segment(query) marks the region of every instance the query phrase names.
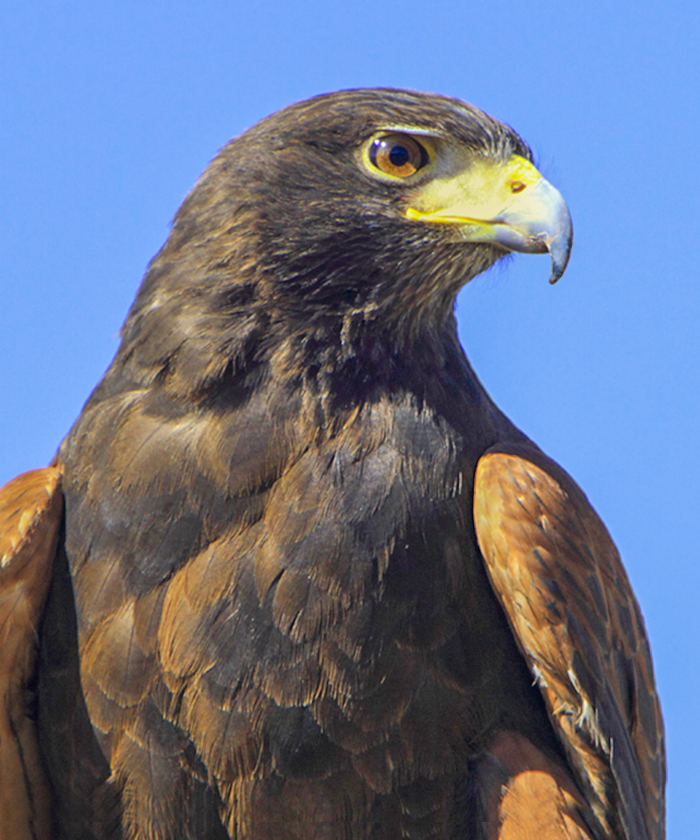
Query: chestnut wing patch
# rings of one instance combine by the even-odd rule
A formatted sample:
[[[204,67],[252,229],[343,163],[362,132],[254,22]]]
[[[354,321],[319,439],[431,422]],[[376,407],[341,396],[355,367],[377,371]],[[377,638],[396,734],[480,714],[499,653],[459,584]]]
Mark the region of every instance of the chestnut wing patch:
[[[38,630],[51,577],[54,557],[62,518],[63,500],[58,469],[49,467],[31,471],[17,477],[0,489],[0,837],[16,840],[48,840],[51,834],[50,794],[40,754],[29,686],[35,667]]]
[[[511,444],[493,447],[480,458],[475,475],[474,516],[478,542],[493,586],[537,684],[544,697],[554,729],[562,743],[574,775],[604,836],[634,840],[661,840],[664,835],[663,793],[665,778],[662,719],[655,689],[648,643],[641,615],[618,553],[608,533],[582,491],[562,469],[533,447]]]

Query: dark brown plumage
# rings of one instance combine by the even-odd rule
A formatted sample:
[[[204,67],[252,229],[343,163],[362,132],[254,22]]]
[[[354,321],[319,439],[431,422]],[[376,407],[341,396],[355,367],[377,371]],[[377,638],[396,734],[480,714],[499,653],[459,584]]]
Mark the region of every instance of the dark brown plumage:
[[[498,411],[471,370],[457,339],[452,306],[458,289],[510,249],[552,253],[554,281],[563,273],[571,243],[569,217],[560,195],[533,169],[529,149],[512,130],[458,100],[403,91],[373,90],[333,94],[293,106],[260,123],[222,149],[179,210],[170,236],[150,266],[123,329],[120,350],[57,454],[65,501],[65,524],[41,631],[38,671],[38,733],[53,794],[58,838],[245,838],[249,840],[460,838],[464,840],[662,840],[664,756],[661,726],[643,625],[617,555],[599,520],[573,482]]]

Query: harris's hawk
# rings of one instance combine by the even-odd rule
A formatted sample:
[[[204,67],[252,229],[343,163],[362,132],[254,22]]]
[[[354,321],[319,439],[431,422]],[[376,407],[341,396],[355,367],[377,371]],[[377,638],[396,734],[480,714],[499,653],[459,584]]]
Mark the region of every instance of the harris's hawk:
[[[148,840],[381,840],[431,838],[470,840],[662,840],[664,761],[662,726],[643,623],[616,549],[579,487],[496,408],[471,369],[458,340],[453,308],[458,289],[510,251],[551,252],[554,281],[564,272],[571,244],[571,222],[561,195],[535,170],[528,147],[511,128],[453,98],[396,90],[357,90],[322,96],[275,113],[227,145],[206,170],[176,215],[169,238],[152,261],[125,324],[119,351],[48,469],[15,479],[0,498],[5,523],[0,565],[0,772],[0,824],[0,837]]]

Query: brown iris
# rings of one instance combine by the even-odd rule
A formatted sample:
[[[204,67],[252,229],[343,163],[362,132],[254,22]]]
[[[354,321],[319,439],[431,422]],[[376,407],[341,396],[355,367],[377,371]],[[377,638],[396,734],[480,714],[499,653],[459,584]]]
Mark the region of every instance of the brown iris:
[[[394,176],[404,178],[412,175],[429,162],[429,156],[425,148],[412,137],[406,134],[394,133],[377,138],[370,148],[369,157],[372,164],[383,173]]]

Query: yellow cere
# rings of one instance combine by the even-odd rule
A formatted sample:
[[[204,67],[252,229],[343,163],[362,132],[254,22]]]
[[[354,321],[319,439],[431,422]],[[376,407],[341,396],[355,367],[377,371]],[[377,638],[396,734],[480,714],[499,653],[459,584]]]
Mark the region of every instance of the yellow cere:
[[[514,154],[505,164],[498,164],[486,158],[473,159],[458,169],[439,173],[424,184],[413,194],[411,206],[405,211],[406,218],[429,222],[457,224],[487,222],[497,222],[517,202],[527,196],[528,188],[537,184],[543,180],[537,169],[527,160]]]

